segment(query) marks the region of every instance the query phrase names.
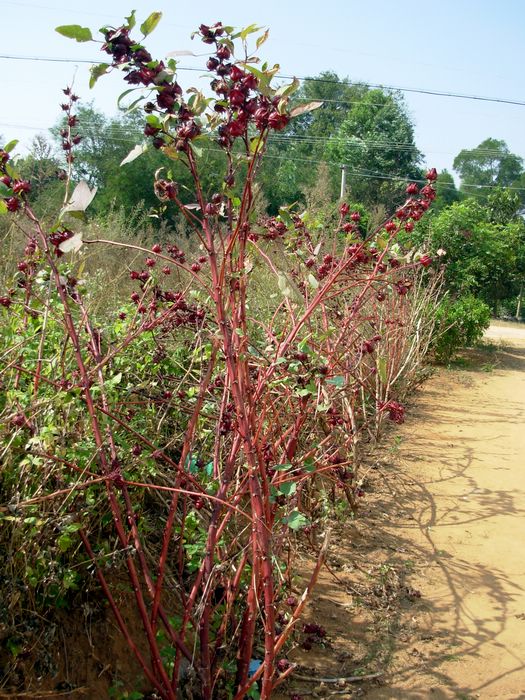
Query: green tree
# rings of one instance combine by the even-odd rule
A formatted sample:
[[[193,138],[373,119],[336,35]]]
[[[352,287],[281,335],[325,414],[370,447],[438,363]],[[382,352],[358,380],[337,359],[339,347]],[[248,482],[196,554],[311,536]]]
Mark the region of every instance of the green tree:
[[[39,216],[45,217],[48,213],[54,217],[63,199],[64,187],[60,180],[61,174],[61,163],[54,150],[53,145],[45,136],[39,134],[32,139],[29,155],[17,159],[17,168],[22,178],[30,181],[35,210]]]
[[[91,209],[95,214],[107,212],[116,202],[128,213],[140,206],[153,210],[160,205],[152,185],[155,172],[162,167],[166,168],[167,159],[152,146],[139,158],[122,166],[122,162],[134,147],[145,142],[143,131],[143,114],[138,110],[109,118],[90,104],[78,107],[78,123],[74,131],[83,138],[74,150],[73,176],[75,180],[86,180],[91,187],[97,186],[98,190]],[[202,179],[204,188],[213,193],[221,187],[219,161],[225,157],[208,144],[204,155]],[[194,201],[189,189],[190,175],[180,162],[173,161],[171,168],[173,177],[179,184],[181,201]],[[60,124],[52,130],[55,138],[61,141],[60,129],[64,127]]]
[[[466,194],[474,194],[486,199],[492,187],[511,187],[520,177],[523,173],[523,159],[510,152],[505,141],[491,138],[487,138],[474,149],[464,149],[454,159],[453,168],[461,177],[461,190]]]
[[[515,297],[518,292],[519,281],[522,276],[520,271],[525,227],[520,217],[506,218],[503,213],[510,203],[501,199],[497,202],[482,204],[476,199],[470,198],[457,202],[440,212],[426,226],[419,227],[414,243],[425,246],[433,256],[444,251],[446,287],[455,296],[473,294],[484,300],[497,313],[500,301]]]
[[[329,159],[349,166],[348,182],[352,199],[360,201],[368,205],[383,204],[390,208],[403,197],[406,183],[403,179],[420,177],[421,173],[419,166],[422,156],[414,143],[414,129],[402,99],[398,94],[386,92],[380,89],[367,91],[348,113],[335,134],[328,143],[326,150]]]
[[[445,169],[439,173],[436,182],[436,199],[432,206],[432,212],[436,213],[456,202],[460,200],[460,194],[456,187],[453,176]]]

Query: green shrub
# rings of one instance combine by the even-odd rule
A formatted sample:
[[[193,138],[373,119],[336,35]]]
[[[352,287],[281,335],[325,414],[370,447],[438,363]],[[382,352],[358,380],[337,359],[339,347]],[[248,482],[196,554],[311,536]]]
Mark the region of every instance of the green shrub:
[[[460,348],[474,345],[482,338],[484,330],[489,327],[491,314],[490,309],[486,303],[472,295],[466,295],[454,300],[448,298],[444,299],[437,312],[439,326],[441,330],[436,336],[434,347],[435,356],[438,361],[445,363],[450,361]]]

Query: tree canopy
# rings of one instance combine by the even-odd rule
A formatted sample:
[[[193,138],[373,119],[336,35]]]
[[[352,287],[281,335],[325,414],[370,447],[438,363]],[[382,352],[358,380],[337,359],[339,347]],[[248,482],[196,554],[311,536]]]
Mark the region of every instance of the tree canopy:
[[[511,153],[505,141],[492,138],[487,138],[474,149],[464,149],[454,158],[453,167],[461,179],[461,190],[466,194],[476,194],[486,198],[493,187],[510,187],[518,180],[523,173],[523,158]]]

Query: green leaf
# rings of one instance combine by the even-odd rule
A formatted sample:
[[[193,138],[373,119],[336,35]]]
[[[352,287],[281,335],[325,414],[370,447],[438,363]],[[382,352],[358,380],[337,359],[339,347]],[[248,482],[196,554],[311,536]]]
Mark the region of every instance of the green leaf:
[[[0,182],[0,197],[9,197],[13,196],[13,192],[11,188],[10,188],[2,182]]]
[[[311,456],[304,461],[303,468],[306,472],[310,473],[314,471],[315,471],[316,468],[314,459]]]
[[[284,464],[278,464],[271,468],[276,471],[285,471],[290,469],[294,466],[292,464],[288,463]]]
[[[277,89],[275,95],[279,97],[287,97],[298,89],[300,85],[300,81],[296,78],[294,78],[291,83],[282,86]]]
[[[283,522],[288,525],[289,528],[293,530],[298,530],[309,525],[310,522],[306,516],[298,510],[295,510],[290,513],[290,515],[283,519]]]
[[[291,482],[286,482],[279,485],[279,492],[284,495],[286,496],[290,496],[294,494],[297,490],[297,486],[296,482],[293,482],[289,481]]]
[[[83,27],[79,25],[63,25],[55,28],[55,30],[60,34],[68,38],[74,39],[78,42],[82,43],[83,42],[92,41],[93,37],[90,29]]]
[[[284,297],[288,298],[292,296],[292,291],[288,285],[288,281],[286,277],[283,273],[279,272],[278,275],[278,285],[279,289]]]
[[[7,174],[13,179],[21,179],[21,177],[18,171],[12,166],[12,162],[9,162],[4,165]]]
[[[265,43],[268,38],[269,34],[269,30],[267,29],[262,35],[258,37],[256,41],[256,46],[258,50],[262,44]]]
[[[250,139],[250,143],[249,150],[250,148],[250,153],[254,154],[258,151],[262,140],[260,136],[258,136]]]
[[[3,148],[4,151],[9,153],[10,152],[15,148],[19,141],[15,139],[7,143]]]
[[[378,370],[380,378],[384,385],[387,381],[387,363],[386,358],[382,357],[379,357],[377,362],[378,366]]]
[[[126,17],[125,18],[127,22],[127,27],[129,30],[133,29],[136,24],[136,18],[135,16],[136,10],[132,10],[130,16]]]
[[[150,14],[148,18],[141,24],[140,29],[144,36],[149,35],[155,29],[159,22],[162,16],[162,12],[157,11]]]
[[[63,534],[58,538],[57,543],[59,548],[61,552],[65,552],[73,545],[73,541],[69,535],[67,534]]]
[[[148,114],[146,117],[146,122],[155,128],[162,128],[162,123],[158,116],[153,114]]]
[[[310,285],[311,286],[315,289],[317,289],[319,286],[319,282],[315,277],[314,275],[310,273],[307,278]]]
[[[345,380],[343,376],[336,376],[331,378],[327,379],[327,383],[336,386],[337,388],[341,388],[345,385]]]
[[[133,92],[137,91],[138,90],[142,91],[141,87],[137,88],[130,88],[121,93],[117,99],[117,108],[123,110],[127,108],[121,106],[121,101],[127,96]]]
[[[102,63],[97,65],[91,66],[90,70],[91,78],[90,76],[89,87],[92,89],[96,83],[99,78],[103,75],[107,73],[110,66],[106,63]]]
[[[245,41],[249,35],[258,31],[262,28],[255,24],[252,24],[240,31],[239,35],[242,40]]]

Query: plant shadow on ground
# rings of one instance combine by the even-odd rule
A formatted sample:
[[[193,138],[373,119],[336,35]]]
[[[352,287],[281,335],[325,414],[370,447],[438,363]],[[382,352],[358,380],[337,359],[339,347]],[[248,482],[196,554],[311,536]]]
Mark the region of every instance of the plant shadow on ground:
[[[297,647],[289,656],[298,665],[296,674],[275,700],[297,694],[302,697],[343,697],[399,698],[405,700],[460,698],[467,700],[484,696],[485,689],[507,675],[519,680],[525,673],[525,664],[515,654],[516,666],[509,671],[489,670],[475,688],[455,681],[449,667],[471,657],[483,657],[488,645],[498,645],[511,654],[498,639],[507,627],[512,604],[524,591],[505,571],[445,551],[435,540],[434,530],[451,525],[464,528],[503,515],[522,520],[525,513],[512,490],[481,488],[471,470],[475,450],[471,440],[448,454],[439,435],[440,425],[456,413],[457,424],[497,428],[498,424],[524,423],[523,407],[517,401],[491,407],[474,404],[468,413],[448,402],[452,381],[469,386],[469,372],[481,372],[489,360],[500,370],[525,371],[525,348],[501,347],[465,352],[468,372],[441,371],[446,381],[436,380],[425,387],[424,398],[413,406],[407,427],[411,434],[399,460],[400,439],[386,438],[394,447],[380,448],[371,456],[365,503],[354,521],[335,525],[326,567],[320,577],[308,610],[308,619],[327,628],[325,645],[315,644],[310,651],[300,647],[305,635],[297,634]],[[464,597],[464,590],[476,592],[487,600],[491,615],[479,618]],[[469,499],[439,497],[439,507],[434,495],[444,484],[461,480],[461,491],[469,493]],[[426,462],[436,464],[436,474],[430,479],[417,471],[422,452]],[[378,679],[344,684],[344,677],[382,673]],[[436,619],[447,617],[451,623],[446,629],[434,627]],[[409,688],[418,675],[425,683]],[[432,600],[425,596],[425,589],[434,588]],[[506,456],[493,453],[502,465]]]

